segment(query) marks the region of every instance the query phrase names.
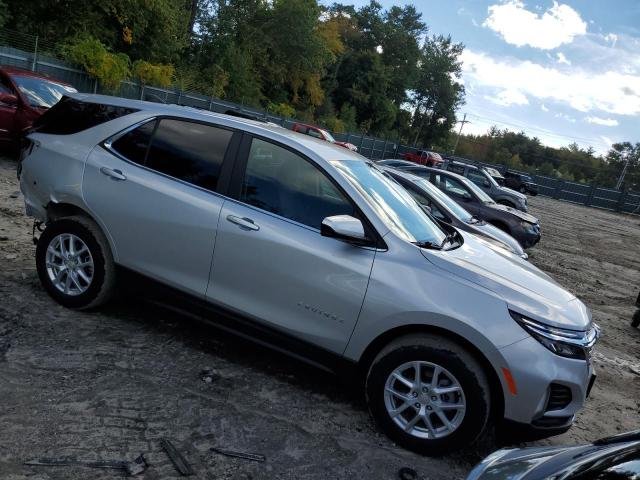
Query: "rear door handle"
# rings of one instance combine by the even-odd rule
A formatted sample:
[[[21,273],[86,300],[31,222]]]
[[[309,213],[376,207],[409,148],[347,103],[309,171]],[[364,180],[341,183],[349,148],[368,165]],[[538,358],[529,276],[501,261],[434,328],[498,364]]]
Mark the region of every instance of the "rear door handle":
[[[246,217],[242,218],[232,215],[229,215],[226,217],[228,221],[237,225],[244,229],[257,231],[261,228],[253,222],[254,221]]]
[[[108,167],[100,167],[100,172],[105,175],[110,177],[115,180],[122,181],[126,180],[127,177],[120,170],[107,168]]]

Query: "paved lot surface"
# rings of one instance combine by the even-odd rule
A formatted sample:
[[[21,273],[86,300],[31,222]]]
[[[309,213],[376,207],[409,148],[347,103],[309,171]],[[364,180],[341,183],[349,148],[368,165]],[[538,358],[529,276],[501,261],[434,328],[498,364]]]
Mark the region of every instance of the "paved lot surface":
[[[0,433],[0,479],[105,479],[123,476],[117,471],[22,466],[27,458],[71,456],[88,460],[132,459],[143,451],[151,466],[141,479],[180,479],[158,444],[161,437],[169,437],[191,462],[200,479],[280,478],[285,479],[393,479],[402,465],[414,467],[423,479],[463,478],[476,461],[496,447],[489,439],[466,453],[438,459],[421,457],[399,449],[377,431],[360,399],[345,392],[336,379],[272,352],[146,304],[117,303],[98,313],[74,313],[55,304],[42,290],[35,271],[30,219],[25,218],[13,162],[0,159]],[[531,198],[531,212],[541,218],[543,241],[530,252],[532,261],[585,301],[605,331],[595,361],[600,374],[588,405],[570,432],[538,444],[583,442],[640,426],[640,332],[629,326],[634,300],[640,288],[640,219],[541,198]],[[207,451],[212,446],[263,453],[268,461],[258,463],[218,456]],[[216,378],[210,384],[202,380],[201,369],[212,367]]]

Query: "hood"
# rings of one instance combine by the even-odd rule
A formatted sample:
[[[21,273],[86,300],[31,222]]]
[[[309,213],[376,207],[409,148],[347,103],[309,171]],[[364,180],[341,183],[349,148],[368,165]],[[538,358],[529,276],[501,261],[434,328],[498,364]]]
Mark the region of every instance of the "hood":
[[[582,302],[558,284],[549,276],[530,263],[508,252],[489,248],[485,243],[466,232],[460,232],[464,239],[463,245],[457,248],[444,251],[421,249],[422,254],[433,264],[459,277],[492,291],[503,299],[510,309],[538,321],[554,327],[578,330],[587,330],[591,324],[591,314]]]
[[[521,219],[530,223],[536,224],[538,223],[538,219],[532,215],[527,213],[508,206],[496,203],[492,203],[494,204],[490,204],[491,208],[499,210],[510,213]]]
[[[500,186],[500,190],[510,195],[518,198],[522,200],[526,200],[527,199],[526,195],[519,192],[515,190],[508,188],[509,187]]]
[[[483,223],[472,224],[471,226],[476,228],[480,233],[496,240],[506,245],[517,255],[526,259],[527,256],[519,242],[509,234],[492,225],[485,222]]]

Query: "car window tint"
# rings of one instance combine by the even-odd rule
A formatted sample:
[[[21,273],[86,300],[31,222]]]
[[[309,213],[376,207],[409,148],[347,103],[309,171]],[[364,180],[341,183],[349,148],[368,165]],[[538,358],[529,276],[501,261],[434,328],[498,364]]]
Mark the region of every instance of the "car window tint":
[[[155,125],[156,121],[150,121],[126,133],[112,143],[112,149],[132,162],[144,165],[147,151]]]
[[[227,148],[234,132],[224,129],[199,123],[169,119],[161,119],[153,137],[151,146],[147,155],[146,165],[155,170],[200,187],[214,191],[216,187],[221,168]]]
[[[354,208],[337,187],[315,166],[300,156],[286,149],[259,139],[253,139],[247,163],[241,194],[241,201],[308,226],[319,229],[324,218],[336,215],[354,215]]]
[[[319,139],[323,139],[323,137],[319,131],[313,129],[309,129],[307,133],[308,135]]]
[[[445,175],[436,174],[435,177],[436,182],[439,187],[448,194],[452,194],[461,197],[468,198],[472,198],[472,196],[468,190],[465,185],[464,185],[456,179]]]
[[[11,94],[15,94],[12,87],[11,86],[8,81],[3,78],[0,77],[0,93]]]
[[[488,181],[486,177],[482,174],[471,170],[468,173],[467,178],[475,183],[480,186],[485,186],[484,184]]]
[[[453,164],[449,164],[447,168],[448,171],[451,171],[458,174],[464,174],[464,166],[462,165]]]

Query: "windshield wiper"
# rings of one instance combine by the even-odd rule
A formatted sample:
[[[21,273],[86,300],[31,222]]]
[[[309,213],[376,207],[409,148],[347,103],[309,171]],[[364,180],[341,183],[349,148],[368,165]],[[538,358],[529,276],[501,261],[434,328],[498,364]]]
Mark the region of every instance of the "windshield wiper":
[[[417,246],[421,248],[431,249],[436,250],[442,250],[442,246],[430,241],[418,241],[414,242],[411,243],[413,243]]]

